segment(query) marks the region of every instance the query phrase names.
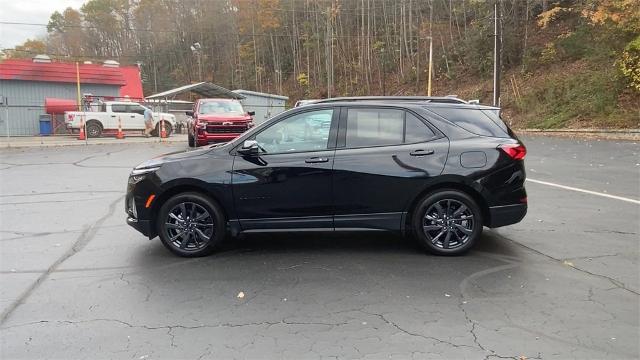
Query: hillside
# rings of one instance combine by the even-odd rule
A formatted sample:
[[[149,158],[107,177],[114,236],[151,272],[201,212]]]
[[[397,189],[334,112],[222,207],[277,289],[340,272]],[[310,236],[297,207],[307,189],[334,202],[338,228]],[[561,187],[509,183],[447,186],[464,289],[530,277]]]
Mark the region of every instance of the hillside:
[[[49,35],[42,39],[29,40],[14,49],[3,50],[2,57],[29,57],[42,52],[63,60],[96,61],[115,59],[124,64],[141,64],[145,94],[151,94],[196,81],[211,81],[226,87],[277,93],[289,96],[292,105],[297,99],[363,95],[426,95],[429,39],[433,40],[433,95],[455,94],[489,104],[492,97],[493,1],[469,0],[317,0],[182,0],[88,0],[78,9],[69,8],[52,14],[46,27]],[[502,29],[502,105],[506,119],[518,128],[600,127],[640,128],[640,0],[498,0]]]

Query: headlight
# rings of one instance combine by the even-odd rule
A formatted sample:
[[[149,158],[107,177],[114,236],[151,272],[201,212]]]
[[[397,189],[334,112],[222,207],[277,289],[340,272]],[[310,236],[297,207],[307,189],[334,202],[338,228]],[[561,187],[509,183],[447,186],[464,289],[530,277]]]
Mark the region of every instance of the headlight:
[[[129,183],[134,184],[135,184],[143,180],[147,175],[152,173],[156,171],[161,167],[159,166],[153,166],[155,167],[135,168],[134,168],[129,177]]]

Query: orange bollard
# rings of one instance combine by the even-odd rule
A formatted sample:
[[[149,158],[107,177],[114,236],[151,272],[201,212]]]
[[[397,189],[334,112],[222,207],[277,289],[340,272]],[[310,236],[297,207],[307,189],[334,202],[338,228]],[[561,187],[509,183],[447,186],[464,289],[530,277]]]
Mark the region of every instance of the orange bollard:
[[[167,134],[165,126],[165,123],[163,119],[161,119],[161,138],[167,138]]]
[[[125,138],[124,134],[122,130],[121,119],[120,115],[118,118],[118,130],[116,136],[117,139],[123,139]]]
[[[84,121],[84,120],[81,116],[80,125],[80,130],[78,138],[78,140],[86,140],[85,128]]]

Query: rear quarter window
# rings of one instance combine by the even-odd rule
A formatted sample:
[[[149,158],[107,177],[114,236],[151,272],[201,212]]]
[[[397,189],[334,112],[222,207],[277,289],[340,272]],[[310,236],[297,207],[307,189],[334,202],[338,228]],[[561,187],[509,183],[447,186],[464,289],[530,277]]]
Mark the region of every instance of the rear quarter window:
[[[509,136],[507,127],[497,114],[487,110],[464,108],[428,108],[433,112],[443,117],[458,126],[476,135],[496,137],[507,138]]]

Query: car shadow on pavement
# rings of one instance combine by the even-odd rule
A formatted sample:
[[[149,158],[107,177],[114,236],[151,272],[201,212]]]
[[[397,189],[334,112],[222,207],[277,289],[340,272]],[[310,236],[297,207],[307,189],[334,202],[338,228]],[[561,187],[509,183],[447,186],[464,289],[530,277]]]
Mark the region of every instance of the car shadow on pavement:
[[[143,251],[133,257],[133,266],[137,268],[184,266],[188,267],[192,264],[214,264],[222,262],[228,265],[238,262],[246,266],[248,260],[253,262],[274,261],[278,263],[294,262],[298,259],[314,259],[329,263],[362,261],[367,264],[372,259],[389,263],[407,261],[421,261],[434,264],[450,263],[455,264],[466,262],[484,262],[494,265],[496,260],[510,263],[520,261],[523,249],[516,244],[501,237],[491,230],[485,230],[478,244],[465,255],[448,257],[431,255],[427,252],[412,238],[386,232],[342,233],[338,234],[310,233],[254,234],[237,238],[228,238],[216,252],[210,256],[198,258],[181,258],[170,253],[157,239],[150,241]]]

